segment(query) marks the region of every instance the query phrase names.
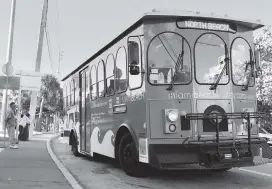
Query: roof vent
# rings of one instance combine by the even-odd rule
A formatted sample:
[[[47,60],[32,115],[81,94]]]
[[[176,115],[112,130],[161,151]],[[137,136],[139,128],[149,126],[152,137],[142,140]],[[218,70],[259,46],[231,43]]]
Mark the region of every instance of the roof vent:
[[[195,13],[200,14],[200,12],[198,11]]]

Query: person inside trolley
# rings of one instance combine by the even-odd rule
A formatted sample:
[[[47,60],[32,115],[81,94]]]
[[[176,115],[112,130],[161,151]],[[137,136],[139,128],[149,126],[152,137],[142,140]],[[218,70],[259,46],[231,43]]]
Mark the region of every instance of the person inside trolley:
[[[116,89],[117,91],[121,91],[125,89],[126,87],[126,80],[123,80],[121,79],[122,75],[122,70],[120,68],[116,67],[116,73],[115,77],[117,82],[116,83]]]

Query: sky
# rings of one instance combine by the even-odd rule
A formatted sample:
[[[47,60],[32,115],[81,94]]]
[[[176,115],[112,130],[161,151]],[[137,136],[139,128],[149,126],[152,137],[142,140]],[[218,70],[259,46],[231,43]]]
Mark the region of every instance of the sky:
[[[47,25],[50,41],[52,62],[50,62],[46,38],[44,38],[43,51],[41,69],[41,73],[51,73],[56,74],[59,63],[59,55],[62,51],[62,58],[60,62],[60,77],[62,78],[68,74],[117,36],[141,17],[146,12],[150,12],[154,9],[168,9],[198,11],[208,13],[213,12],[217,14],[227,15],[243,19],[255,20],[260,19],[265,25],[272,25],[272,14],[271,10],[272,4],[272,0],[178,0],[98,0],[49,0]],[[17,0],[16,7],[12,64],[16,70],[34,70],[37,52],[43,0]],[[0,0],[0,66],[6,63],[7,56],[8,36],[11,7],[12,0]]]

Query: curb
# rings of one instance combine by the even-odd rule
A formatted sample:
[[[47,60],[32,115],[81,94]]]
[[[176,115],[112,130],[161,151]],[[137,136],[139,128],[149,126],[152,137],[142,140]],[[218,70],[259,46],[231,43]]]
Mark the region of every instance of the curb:
[[[84,189],[81,186],[72,175],[65,167],[61,161],[57,158],[52,149],[50,143],[53,139],[59,136],[59,135],[51,137],[49,140],[47,140],[46,144],[48,152],[55,163],[60,171],[61,171],[63,175],[69,183],[73,189]]]

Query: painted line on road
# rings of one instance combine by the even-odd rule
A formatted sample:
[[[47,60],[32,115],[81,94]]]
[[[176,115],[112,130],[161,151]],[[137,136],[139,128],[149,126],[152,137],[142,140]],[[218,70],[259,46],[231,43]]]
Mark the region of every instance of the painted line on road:
[[[272,178],[272,175],[270,174],[263,173],[255,171],[245,169],[241,168],[237,169],[245,172],[246,172],[255,174],[268,177]]]
[[[47,144],[46,142],[48,152],[55,163],[66,179],[73,188],[74,189],[83,189],[80,185],[67,169],[65,167],[61,162],[56,156],[53,152],[53,151],[50,144],[51,140],[55,137],[50,138],[52,139],[47,140]]]

